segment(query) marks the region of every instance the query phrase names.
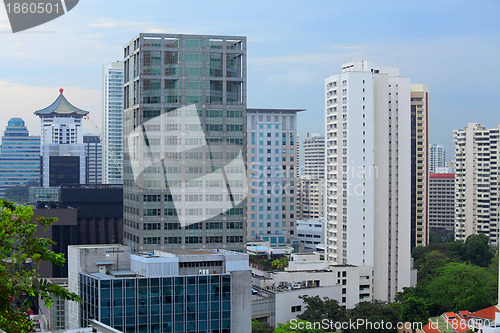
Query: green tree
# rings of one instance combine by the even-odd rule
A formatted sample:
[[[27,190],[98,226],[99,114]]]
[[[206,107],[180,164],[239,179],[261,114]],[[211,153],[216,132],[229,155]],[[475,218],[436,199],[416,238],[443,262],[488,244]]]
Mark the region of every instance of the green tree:
[[[402,302],[400,309],[401,311],[401,317],[402,321],[407,322],[412,322],[410,323],[418,322],[422,323],[422,326],[425,326],[428,321],[429,313],[428,306],[425,299],[420,297],[410,296]],[[415,332],[415,330],[412,326],[412,332]]]
[[[345,333],[376,333],[383,332],[387,333],[397,332],[397,323],[401,321],[399,306],[397,303],[390,303],[377,300],[374,300],[370,302],[362,302],[357,304],[356,307],[348,311],[348,318],[352,321],[356,321],[360,319],[364,320],[364,322],[372,324],[372,326],[368,325],[365,327],[357,327],[357,329],[352,329],[344,330]],[[392,329],[390,329],[386,326],[382,328],[381,326],[376,326],[375,323],[380,323],[383,321],[392,323]]]
[[[464,260],[469,262],[475,265],[483,267],[487,267],[490,263],[494,255],[492,249],[489,245],[489,237],[483,234],[475,234],[471,235],[466,239],[464,247]]]
[[[286,267],[288,267],[289,261],[289,259],[285,256],[282,257],[278,259],[276,259],[272,262],[272,266],[276,268],[277,269],[283,269]]]
[[[289,321],[285,324],[279,323],[278,324],[277,328],[275,328],[274,333],[289,333],[293,332],[308,333],[325,333],[323,329],[319,328],[315,328],[314,324],[317,326],[322,323],[315,323],[302,320],[299,319],[293,322]]]
[[[429,303],[437,306],[435,312],[430,314],[431,316],[440,314],[447,311],[457,311],[466,309],[470,311],[475,311],[496,304],[497,288],[497,274],[492,275],[486,268],[470,265],[463,263],[450,262],[442,267],[436,268],[434,277],[428,281],[424,288],[429,298]]]
[[[303,295],[299,297],[304,301],[306,306],[306,310],[300,315],[297,317],[300,319],[311,322],[319,322],[324,319],[335,321],[346,321],[346,309],[342,306],[340,306],[337,300],[331,299],[327,297],[322,299],[318,296],[311,296]]]
[[[446,243],[453,242],[454,240],[454,230],[453,230],[445,236],[444,241]]]
[[[429,235],[429,243],[443,243],[443,237],[438,233],[432,230],[430,230]]]
[[[69,292],[61,286],[50,283],[46,280],[40,279],[36,270],[42,261],[46,261],[56,265],[62,265],[65,260],[63,255],[55,253],[47,248],[55,243],[48,239],[34,237],[38,224],[42,226],[47,230],[53,219],[37,218],[35,224],[32,220],[33,212],[32,207],[16,206],[12,203],[0,199],[1,220],[0,237],[0,328],[9,333],[33,332],[34,324],[30,319],[30,308],[34,301],[39,295],[48,307],[52,306],[52,296],[60,296],[67,300],[80,301],[78,295]]]
[[[254,319],[253,321],[252,319],[252,333],[272,333],[274,332],[274,328],[270,326],[267,322],[261,322]]]

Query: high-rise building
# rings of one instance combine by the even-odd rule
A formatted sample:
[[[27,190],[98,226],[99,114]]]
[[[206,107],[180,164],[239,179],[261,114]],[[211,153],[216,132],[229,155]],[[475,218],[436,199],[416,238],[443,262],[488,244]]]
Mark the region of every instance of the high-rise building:
[[[429,227],[434,230],[442,234],[448,233],[454,230],[455,224],[455,178],[453,173],[440,173],[432,174],[429,175]]]
[[[158,249],[181,249],[215,247],[243,251],[245,235],[246,177],[244,162],[245,155],[246,89],[246,37],[141,33],[124,47],[124,77],[124,242],[135,251]]]
[[[123,184],[123,124],[124,102],[123,95],[124,85],[124,70],[122,61],[112,62],[109,66],[103,66],[103,123],[102,127],[103,131],[102,139],[103,143],[103,156],[102,171],[103,183],[108,184]]]
[[[69,290],[78,294],[82,299],[82,303],[69,302],[69,328],[74,329],[88,326],[90,318],[124,333],[151,332],[216,332],[225,333],[234,332],[251,333],[251,273],[247,254],[223,250],[156,251],[148,253],[131,254],[131,248],[121,245],[69,246]]]
[[[85,184],[102,184],[102,164],[103,162],[102,157],[103,147],[100,140],[99,136],[95,135],[84,135],[83,140],[85,147],[85,155],[86,177]]]
[[[30,188],[31,192],[43,194],[43,190],[57,190],[57,196],[48,201],[44,200],[43,195],[37,197],[37,201],[30,202],[34,207],[34,216],[57,217],[59,221],[51,225],[46,233],[42,227],[37,232],[36,237],[44,237],[52,240],[56,243],[51,249],[57,253],[64,253],[67,259],[68,245],[101,244],[123,244],[123,190],[121,185],[110,185],[94,184],[92,185],[63,185],[59,187],[43,188]],[[68,277],[68,272],[67,262],[61,266],[44,262],[37,271],[41,277]]]
[[[422,84],[412,84],[411,87],[411,244],[411,248],[418,246],[426,246],[429,240],[428,209],[428,185],[429,179],[428,160],[429,112],[429,87]]]
[[[296,134],[297,112],[304,110],[290,109],[247,109],[247,154],[249,170],[249,192],[247,200],[247,239],[258,239],[270,242],[271,246],[282,246],[292,238],[296,237],[296,224],[298,209],[296,198],[297,179],[296,174],[296,155],[297,147]]]
[[[446,167],[446,151],[444,146],[436,144],[430,144],[429,149],[429,172],[432,173],[436,173],[438,172],[438,168],[441,168]]]
[[[2,139],[2,143],[0,147],[0,197],[4,198],[5,190],[13,186],[26,184],[27,181],[34,180],[38,181],[40,178],[40,137],[36,136],[30,136],[27,128],[24,122],[21,118],[12,118],[9,120]]]
[[[470,123],[464,130],[454,130],[455,158],[455,239],[463,241],[470,235],[481,233],[489,237],[491,245],[499,246],[500,208],[500,177],[499,171],[500,161],[500,146],[499,141],[500,125],[496,128],[487,129],[478,123]]]
[[[298,208],[298,219],[316,219],[324,217],[324,195],[325,183],[324,178],[318,178],[313,176],[303,175],[299,177],[297,192]]]
[[[304,175],[311,176],[317,178],[324,178],[325,172],[325,137],[318,134],[320,133],[307,133],[307,136],[303,143],[304,155]]]
[[[40,142],[41,178],[41,186],[46,187],[58,186],[62,184],[84,184],[86,179],[85,164],[85,146],[83,142],[82,123],[82,118],[88,114],[88,111],[80,109],[72,105],[63,95],[63,89],[60,89],[60,96],[49,106],[34,113],[41,118],[41,138]]]
[[[362,61],[348,63],[342,66],[342,72],[325,78],[326,92],[326,183],[326,259],[334,264],[368,266],[373,267],[373,298],[388,301],[393,299],[395,294],[411,284],[410,227],[411,201],[410,189],[411,185],[410,104],[410,78],[399,76],[399,69],[395,67],[375,68],[372,62]]]

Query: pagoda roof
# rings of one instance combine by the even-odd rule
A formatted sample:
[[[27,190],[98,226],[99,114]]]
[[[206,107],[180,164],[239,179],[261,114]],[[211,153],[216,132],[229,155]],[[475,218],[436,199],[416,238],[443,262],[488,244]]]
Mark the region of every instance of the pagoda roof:
[[[63,93],[63,89],[60,89],[60,94],[56,100],[49,106],[43,109],[38,110],[33,113],[38,116],[53,115],[69,115],[86,116],[89,112],[78,108],[73,105],[64,97]]]

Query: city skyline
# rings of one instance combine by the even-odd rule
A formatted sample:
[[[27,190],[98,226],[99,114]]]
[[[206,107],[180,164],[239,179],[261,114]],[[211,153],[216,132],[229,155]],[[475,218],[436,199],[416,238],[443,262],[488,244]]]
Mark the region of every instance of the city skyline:
[[[90,112],[90,121],[86,121],[85,132],[98,132],[101,122],[101,65],[123,59],[122,46],[140,31],[209,34],[230,34],[248,36],[248,107],[279,107],[308,109],[298,118],[300,138],[305,138],[307,132],[323,132],[322,94],[324,78],[336,72],[343,62],[367,59],[385,66],[398,65],[404,75],[412,78],[412,83],[426,82],[433,92],[430,142],[442,144],[452,152],[452,129],[465,127],[468,122],[480,122],[489,127],[495,126],[494,88],[500,69],[496,59],[499,53],[499,24],[495,19],[500,10],[500,2],[484,1],[471,7],[467,2],[441,2],[422,4],[390,2],[383,6],[365,1],[357,6],[341,2],[304,4],[283,2],[224,5],[227,1],[210,4],[196,2],[187,7],[181,4],[165,4],[152,0],[146,5],[131,2],[126,6],[117,6],[115,1],[100,2],[89,0],[59,19],[21,33],[11,34],[4,8],[0,9],[0,30],[4,41],[12,47],[1,55],[0,96],[9,115],[22,117],[33,134],[38,134],[37,119],[31,115],[37,106],[50,103],[54,89],[65,88],[68,98]],[[466,95],[462,89],[473,73],[481,73],[481,79],[468,86]],[[162,14],[162,6],[178,14],[166,20]],[[5,128],[9,116],[0,120],[0,128]],[[218,10],[209,14],[216,4]],[[390,20],[379,19],[390,15]],[[160,10],[151,11],[152,6]]]

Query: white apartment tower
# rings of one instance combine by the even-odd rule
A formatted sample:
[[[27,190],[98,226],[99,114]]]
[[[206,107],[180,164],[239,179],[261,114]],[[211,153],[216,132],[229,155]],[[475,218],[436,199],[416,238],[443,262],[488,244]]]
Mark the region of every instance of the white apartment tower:
[[[327,225],[326,254],[328,261],[341,265],[373,266],[373,298],[386,301],[392,300],[397,292],[410,285],[411,256],[410,251],[410,153],[410,78],[399,76],[399,69],[395,67],[377,68],[370,62],[362,61],[343,64],[341,73],[327,77],[325,81],[326,91],[326,155],[327,177],[325,211]]]
[[[316,178],[324,178],[325,160],[325,140],[324,136],[320,136],[319,133],[307,133],[307,136],[303,143],[304,151],[304,175],[309,176]]]
[[[444,168],[446,163],[445,158],[445,147],[441,145],[435,144],[431,144],[429,147],[429,172],[432,173],[436,173],[438,172],[438,168]]]
[[[499,178],[500,148],[499,142],[500,124],[497,128],[487,129],[478,123],[470,123],[464,130],[454,130],[455,156],[455,239],[464,241],[469,235],[483,233],[489,237],[491,245],[499,246],[500,206]]]
[[[123,169],[123,124],[124,102],[123,96],[124,92],[124,69],[122,61],[112,62],[109,66],[103,66],[103,127],[103,137],[102,135],[103,154],[102,173],[103,183],[108,184],[123,184],[123,179],[122,175]]]

